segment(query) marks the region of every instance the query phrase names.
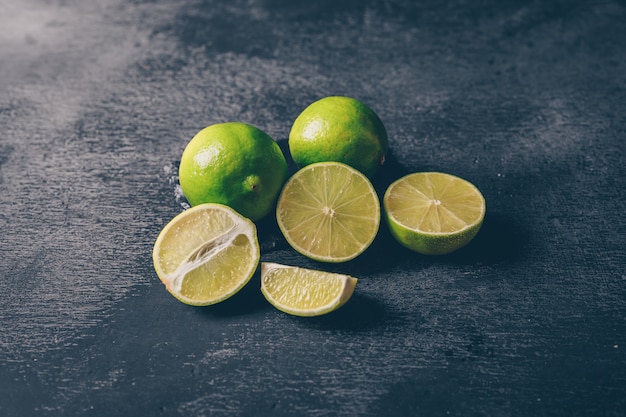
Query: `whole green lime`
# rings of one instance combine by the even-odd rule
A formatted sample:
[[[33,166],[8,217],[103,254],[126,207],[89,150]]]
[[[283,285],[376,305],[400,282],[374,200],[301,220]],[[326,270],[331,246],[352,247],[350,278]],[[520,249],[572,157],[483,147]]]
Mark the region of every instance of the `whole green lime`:
[[[295,163],[301,167],[318,162],[342,162],[355,168],[371,178],[384,162],[388,147],[387,132],[381,120],[373,110],[361,102],[353,98],[340,96],[330,96],[321,99],[311,104],[296,118],[289,135],[289,149]]]
[[[286,180],[288,171],[286,160],[278,144],[267,134],[258,128],[244,123],[236,122],[229,122],[208,126],[197,133],[187,145],[182,155],[179,168],[179,179],[181,188],[188,202],[193,206],[205,203],[220,203],[231,207],[244,216],[254,221],[262,218],[274,209],[278,194]]]

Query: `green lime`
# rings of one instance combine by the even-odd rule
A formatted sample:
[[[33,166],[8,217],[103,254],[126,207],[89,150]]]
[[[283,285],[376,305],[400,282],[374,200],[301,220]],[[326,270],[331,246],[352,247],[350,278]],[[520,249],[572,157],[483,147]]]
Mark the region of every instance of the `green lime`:
[[[464,246],[472,240],[481,228],[486,210],[485,199],[477,188],[468,181],[449,174],[434,172],[423,172],[410,174],[397,180],[388,187],[383,198],[383,204],[387,221],[392,235],[403,245],[419,253],[433,255],[450,253]]]
[[[368,106],[353,98],[338,96],[329,96],[321,99],[311,104],[296,118],[289,135],[289,149],[295,163],[301,167],[318,162],[327,162],[332,161],[345,163],[362,172],[370,178],[375,174],[377,170],[384,162],[388,147],[387,132],[380,118]]]
[[[194,206],[204,203],[220,203],[231,207],[244,216],[254,221],[263,217],[273,210],[276,199],[287,177],[287,163],[279,146],[269,135],[254,126],[236,121],[208,126],[197,133],[187,145],[182,155],[179,170],[179,178],[182,191],[189,203]]]

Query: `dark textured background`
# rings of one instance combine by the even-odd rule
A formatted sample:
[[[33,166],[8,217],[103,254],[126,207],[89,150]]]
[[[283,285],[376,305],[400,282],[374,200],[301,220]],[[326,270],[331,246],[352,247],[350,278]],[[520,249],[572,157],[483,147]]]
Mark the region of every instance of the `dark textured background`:
[[[575,1],[431,1],[146,0],[0,0],[0,416],[624,416],[626,412],[626,258],[624,142],[626,134],[626,3],[621,0]],[[284,145],[292,122],[305,106],[322,96],[349,95],[370,104],[388,127],[391,151],[389,162],[374,181],[379,192],[400,175],[413,171],[440,170],[466,178],[481,188],[489,207],[484,227],[471,245],[450,256],[431,258],[411,253],[395,244],[384,227],[365,256],[346,264],[322,266],[285,247],[270,219],[259,223],[264,260],[349,273],[360,278],[353,300],[335,314],[313,319],[292,318],[272,308],[260,295],[258,274],[241,293],[220,305],[197,309],[179,303],[164,290],[151,266],[151,249],[159,230],[183,208],[175,190],[177,161],[187,141],[206,124],[234,120],[255,124]]]

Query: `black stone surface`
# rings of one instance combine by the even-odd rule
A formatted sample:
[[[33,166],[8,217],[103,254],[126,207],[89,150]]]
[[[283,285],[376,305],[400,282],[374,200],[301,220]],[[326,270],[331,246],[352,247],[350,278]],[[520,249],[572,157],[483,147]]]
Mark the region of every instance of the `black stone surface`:
[[[0,416],[625,416],[626,404],[626,270],[625,265],[626,3],[620,0],[574,1],[414,1],[161,0],[1,0],[0,17]],[[343,265],[322,265],[302,257],[285,245],[270,218],[259,223],[264,260],[347,273],[360,278],[354,297],[343,309],[325,317],[304,319],[287,316],[266,303],[259,290],[259,275],[238,295],[220,305],[199,309],[180,304],[164,290],[151,266],[151,249],[159,230],[183,208],[175,190],[177,161],[187,141],[200,129],[212,123],[237,120],[257,125],[284,147],[292,121],[307,104],[326,95],[348,95],[364,101],[378,113],[389,131],[391,155],[374,182],[380,195],[392,180],[412,171],[439,170],[467,178],[481,189],[489,206],[483,229],[469,246],[447,257],[424,257],[400,248],[384,227],[366,255]]]

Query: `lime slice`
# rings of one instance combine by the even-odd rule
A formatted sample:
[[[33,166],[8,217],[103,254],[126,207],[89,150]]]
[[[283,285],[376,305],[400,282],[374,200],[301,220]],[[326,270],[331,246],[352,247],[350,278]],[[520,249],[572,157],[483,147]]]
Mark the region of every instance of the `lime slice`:
[[[286,313],[299,316],[316,316],[335,311],[349,300],[353,293],[357,282],[356,278],[345,275],[272,263],[262,262],[261,267],[261,290],[266,299],[276,308]]]
[[[464,246],[471,241],[478,232],[482,224],[486,210],[485,200],[479,190],[470,182],[449,174],[433,172],[412,173],[389,185],[383,199],[383,205],[391,233],[403,245],[419,253],[426,254],[444,254],[452,252]]]
[[[251,278],[256,270],[260,259],[260,252],[254,223],[227,206],[211,203],[199,205],[180,213],[166,225],[159,235],[154,245],[153,260],[156,273],[171,294],[182,302],[191,305],[208,305],[217,303],[226,299],[238,292]]]
[[[296,172],[287,182],[282,191],[277,204],[277,222],[288,243],[297,251],[310,258],[326,262],[342,262],[355,258],[369,247],[378,232],[380,220],[380,205],[378,197],[370,181],[359,171],[345,164],[336,162],[323,162],[309,165]]]

